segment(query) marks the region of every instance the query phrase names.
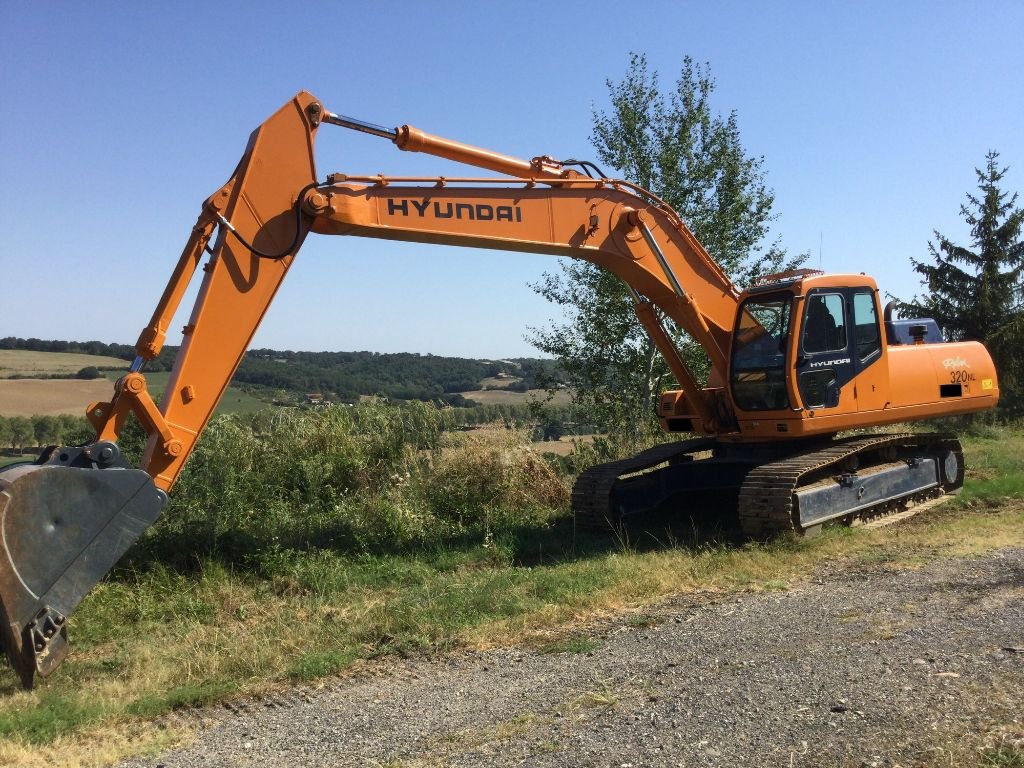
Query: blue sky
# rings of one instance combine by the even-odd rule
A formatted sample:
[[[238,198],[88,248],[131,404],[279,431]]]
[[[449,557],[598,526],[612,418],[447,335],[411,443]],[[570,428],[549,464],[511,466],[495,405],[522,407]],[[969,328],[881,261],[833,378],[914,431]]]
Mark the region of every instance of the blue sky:
[[[592,107],[606,104],[605,80],[624,76],[630,51],[645,52],[666,85],[674,81],[684,54],[709,63],[717,81],[716,108],[736,110],[747,152],[764,157],[767,180],[776,193],[774,233],[791,252],[811,251],[811,264],[830,271],[866,271],[886,290],[906,298],[919,289],[908,260],[925,258],[933,228],[966,243],[969,234],[958,212],[990,147],[1011,167],[1006,186],[1024,191],[1024,2],[704,2],[421,2],[21,3],[0,0],[0,279],[0,335],[133,342],[148,319],[204,198],[228,178],[252,129],[301,88],[314,92],[333,111],[388,125],[405,124],[517,156],[594,157],[589,141]],[[255,340],[257,346],[298,349],[402,351],[484,357],[536,355],[523,338],[527,326],[541,326],[558,313],[527,286],[557,264],[551,257],[340,238],[309,238]],[[326,172],[458,175],[455,165],[398,151],[382,140],[325,128],[318,139],[318,170]]]

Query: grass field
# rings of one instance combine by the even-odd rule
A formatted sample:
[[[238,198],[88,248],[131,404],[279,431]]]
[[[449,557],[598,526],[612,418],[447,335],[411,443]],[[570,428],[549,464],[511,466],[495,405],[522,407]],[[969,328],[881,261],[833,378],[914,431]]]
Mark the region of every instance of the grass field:
[[[74,375],[84,367],[127,369],[129,362],[117,358],[75,353],[51,352],[40,352],[25,350],[0,350],[0,379],[6,379],[13,376],[32,377],[44,377],[57,374],[66,375]]]
[[[26,461],[33,461],[39,456],[39,451],[37,450],[32,452],[15,455],[0,455],[0,468],[4,467],[10,464],[18,463]]]
[[[73,651],[65,664],[35,692],[21,692],[9,672],[0,673],[0,764],[25,766],[96,765],[187,737],[170,726],[145,729],[139,723],[173,710],[334,674],[361,660],[392,654],[435,653],[458,647],[480,648],[513,642],[537,643],[603,612],[641,608],[672,594],[697,590],[719,593],[780,589],[806,578],[817,565],[838,558],[898,564],[1024,545],[1024,430],[998,429],[988,436],[965,439],[969,471],[963,496],[898,526],[876,529],[833,527],[814,538],[738,546],[713,538],[696,539],[685,519],[678,534],[659,530],[631,538],[576,535],[564,516],[480,542],[452,541],[439,548],[357,554],[334,549],[264,553],[262,571],[238,570],[209,560],[187,574],[160,565],[108,579],[88,596],[70,623]]]
[[[512,384],[521,381],[521,378],[508,376],[506,377],[486,377],[480,380],[480,386],[485,389],[489,388],[500,389],[505,388]]]

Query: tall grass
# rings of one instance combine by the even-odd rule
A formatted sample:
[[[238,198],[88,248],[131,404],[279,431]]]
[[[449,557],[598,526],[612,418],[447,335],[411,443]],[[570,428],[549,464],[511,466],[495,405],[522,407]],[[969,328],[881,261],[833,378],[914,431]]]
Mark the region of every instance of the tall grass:
[[[226,416],[215,419],[204,435],[172,495],[173,500],[163,519],[146,535],[127,561],[131,568],[158,561],[181,569],[210,557],[237,566],[257,568],[281,551],[329,549],[344,552],[377,552],[429,546],[458,537],[482,541],[515,526],[539,524],[568,509],[568,484],[530,446],[527,432],[497,427],[471,433],[453,431],[447,412],[428,404],[411,403],[398,406],[371,404],[309,411],[280,410],[250,417]]]
[[[964,440],[967,460],[965,486],[958,500],[961,504],[973,506],[1024,497],[1024,430],[1019,426],[985,424],[975,426]]]

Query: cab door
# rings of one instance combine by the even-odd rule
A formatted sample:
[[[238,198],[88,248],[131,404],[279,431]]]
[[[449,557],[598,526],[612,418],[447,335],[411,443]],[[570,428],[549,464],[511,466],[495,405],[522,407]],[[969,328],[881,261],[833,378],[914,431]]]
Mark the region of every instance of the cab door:
[[[842,398],[849,398],[852,408],[853,396],[847,386],[856,374],[852,352],[849,316],[849,296],[842,289],[817,289],[809,292],[805,301],[800,336],[799,351],[796,363],[797,385],[804,407],[813,410],[837,409]]]
[[[887,351],[883,348],[881,328],[876,291],[866,287],[850,289],[848,293],[852,316],[852,349],[857,375],[854,388],[858,412],[864,412],[882,410],[889,405],[890,393],[888,363],[883,359]]]

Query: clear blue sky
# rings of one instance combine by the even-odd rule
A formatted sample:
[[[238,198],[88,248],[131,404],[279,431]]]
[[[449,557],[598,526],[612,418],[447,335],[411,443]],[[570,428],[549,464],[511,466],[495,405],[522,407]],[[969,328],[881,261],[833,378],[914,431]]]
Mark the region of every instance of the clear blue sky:
[[[969,236],[958,211],[990,147],[1012,168],[1006,185],[1024,191],[1024,2],[589,2],[27,3],[0,0],[0,335],[134,343],[164,285],[204,198],[228,178],[251,130],[301,88],[315,92],[331,110],[390,126],[402,123],[518,156],[590,157],[591,107],[605,105],[605,79],[624,75],[630,51],[645,52],[667,85],[674,80],[684,54],[710,63],[717,81],[716,108],[736,111],[747,150],[764,156],[768,182],[776,194],[774,232],[791,252],[809,251],[829,271],[867,271],[888,291],[907,298],[919,288],[908,259],[925,257],[933,228],[966,242]],[[557,265],[551,257],[311,236],[256,338],[256,346],[298,349],[401,351],[491,357],[534,355],[523,334],[558,314],[526,285]],[[318,172],[456,175],[454,165],[397,151],[389,143],[338,129],[320,131]]]

